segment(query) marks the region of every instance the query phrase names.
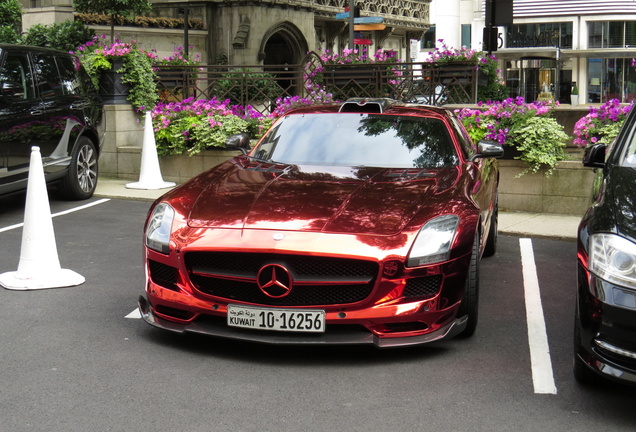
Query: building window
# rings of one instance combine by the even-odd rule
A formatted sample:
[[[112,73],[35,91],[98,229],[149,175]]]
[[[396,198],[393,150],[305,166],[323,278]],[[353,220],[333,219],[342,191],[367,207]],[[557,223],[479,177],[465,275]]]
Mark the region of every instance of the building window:
[[[421,41],[421,49],[425,49],[426,50],[435,48],[436,44],[435,29],[435,25],[431,25],[427,31],[424,34]]]
[[[588,22],[588,48],[628,48],[636,46],[636,21],[607,21],[603,22]]]
[[[506,48],[554,47],[567,48],[572,48],[572,42],[573,26],[572,22],[565,22],[561,23],[544,23],[516,24],[506,27],[507,37]]]
[[[621,102],[628,103],[636,99],[636,72],[631,66],[632,58],[592,58],[588,60],[588,72],[587,70],[588,87],[587,102],[594,103],[605,103],[613,99],[617,99]]]
[[[462,24],[461,27],[461,46],[467,48],[471,48],[471,25],[469,24]]]

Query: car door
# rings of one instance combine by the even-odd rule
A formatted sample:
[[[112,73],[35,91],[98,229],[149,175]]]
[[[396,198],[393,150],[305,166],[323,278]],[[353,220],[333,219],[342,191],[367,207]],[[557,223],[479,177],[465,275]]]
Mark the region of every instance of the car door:
[[[33,58],[37,86],[41,101],[39,107],[40,111],[38,121],[41,133],[37,137],[38,143],[47,172],[55,171],[46,165],[56,162],[69,157],[69,142],[73,142],[77,132],[77,127],[81,121],[72,108],[76,98],[69,90],[73,78],[72,69],[69,73],[56,55],[52,53],[36,53]],[[57,169],[62,169],[64,165],[58,165]],[[61,76],[61,70],[64,71],[65,77]]]
[[[40,102],[36,94],[31,64],[28,53],[24,52],[3,50],[0,72],[0,184],[7,184],[26,180],[28,174],[29,154],[30,145],[34,143],[32,137],[33,122],[37,119],[37,107]]]

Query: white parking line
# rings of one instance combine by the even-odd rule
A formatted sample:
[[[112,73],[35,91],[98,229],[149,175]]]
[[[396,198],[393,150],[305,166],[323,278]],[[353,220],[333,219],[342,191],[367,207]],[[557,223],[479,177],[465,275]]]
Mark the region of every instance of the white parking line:
[[[97,205],[104,203],[111,199],[101,199],[90,203],[76,207],[60,212],[51,215],[51,217],[55,217],[65,215],[74,212],[82,210]],[[22,227],[25,224],[20,223],[16,224],[2,228],[0,228],[0,233],[3,232]]]
[[[141,318],[141,314],[138,308],[137,308],[131,312],[127,315],[126,314],[125,318],[135,319],[139,319]]]
[[[554,380],[546,329],[534,256],[531,239],[526,238],[519,239],[520,245],[525,295],[526,314],[533,381],[535,393],[544,394],[556,394],[557,390]]]

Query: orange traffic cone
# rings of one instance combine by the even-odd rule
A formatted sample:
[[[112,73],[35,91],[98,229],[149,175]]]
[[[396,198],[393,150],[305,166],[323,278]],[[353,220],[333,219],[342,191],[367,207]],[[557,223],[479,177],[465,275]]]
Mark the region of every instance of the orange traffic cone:
[[[161,174],[151,116],[151,112],[147,111],[145,118],[144,137],[142,147],[142,151],[140,173],[140,177],[138,182],[130,183],[126,184],[126,188],[135,189],[145,189],[150,190],[167,188],[176,186],[174,182],[168,182],[164,181]]]
[[[26,199],[24,223],[23,227],[20,259],[17,271],[0,274],[0,284],[8,289],[19,290],[30,290],[73,286],[81,284],[85,281],[84,277],[70,270],[61,269],[57,251],[41,156],[39,147],[33,146],[31,154]]]

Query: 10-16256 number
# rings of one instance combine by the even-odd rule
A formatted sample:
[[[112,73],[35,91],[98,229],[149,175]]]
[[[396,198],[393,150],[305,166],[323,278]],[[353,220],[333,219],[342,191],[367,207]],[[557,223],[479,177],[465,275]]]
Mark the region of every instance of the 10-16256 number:
[[[321,333],[325,331],[325,310],[303,310],[264,308],[238,305],[228,305],[227,323],[229,326],[265,330]]]

